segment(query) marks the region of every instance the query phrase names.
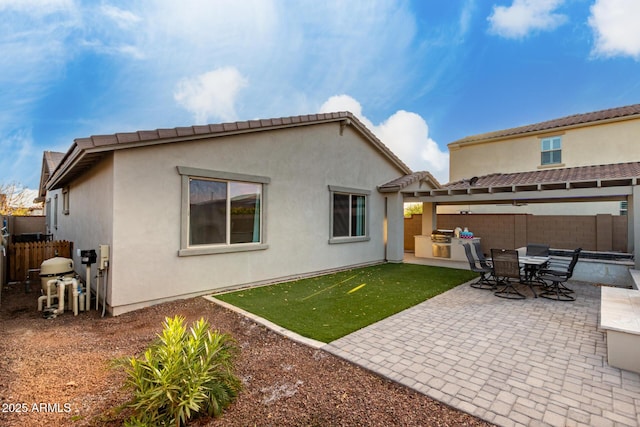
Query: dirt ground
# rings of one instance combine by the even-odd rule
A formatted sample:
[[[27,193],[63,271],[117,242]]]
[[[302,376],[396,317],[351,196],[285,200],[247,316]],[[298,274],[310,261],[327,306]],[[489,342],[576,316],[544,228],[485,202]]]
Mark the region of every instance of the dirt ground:
[[[129,392],[122,389],[124,374],[110,367],[112,359],[141,353],[160,331],[165,317],[184,315],[189,323],[202,317],[208,320],[213,328],[233,335],[242,351],[237,363],[237,375],[242,379],[244,387],[238,399],[218,419],[202,418],[190,424],[196,426],[450,426],[486,426],[490,425],[347,362],[321,350],[316,350],[289,340],[244,317],[201,298],[196,298],[166,303],[116,317],[101,317],[98,311],[82,312],[75,318],[70,311],[54,319],[45,319],[37,310],[38,290],[26,294],[23,284],[12,284],[2,290],[0,309],[0,425],[5,427],[54,426],[121,426],[128,412],[115,410],[129,398]]]

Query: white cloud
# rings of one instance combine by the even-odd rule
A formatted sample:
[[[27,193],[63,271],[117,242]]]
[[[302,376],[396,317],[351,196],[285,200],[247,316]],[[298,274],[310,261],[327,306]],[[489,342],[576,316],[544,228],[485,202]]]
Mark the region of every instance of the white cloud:
[[[223,66],[235,66],[251,81],[251,90],[239,94],[243,102],[238,104],[239,117],[248,118],[275,114],[282,115],[307,113],[319,101],[335,93],[345,92],[357,87],[361,94],[387,93],[397,97],[415,71],[409,59],[416,28],[414,18],[407,3],[391,1],[356,1],[328,0],[320,2],[286,2],[266,0],[222,0],[218,1],[200,0],[157,0],[153,8],[141,7],[133,11],[143,19],[136,34],[138,46],[155,68],[157,79],[177,80],[182,76],[202,73]],[[374,100],[366,99],[373,108],[378,108]]]
[[[415,113],[399,110],[379,125],[375,125],[362,114],[361,104],[353,98],[347,95],[337,95],[328,99],[320,108],[321,113],[341,111],[350,111],[404,162],[413,170],[427,170],[442,183],[448,182],[449,162],[449,153],[441,150],[436,142],[429,137],[429,129],[425,120],[419,115]]]
[[[492,15],[487,18],[490,23],[490,32],[506,38],[522,38],[534,31],[544,31],[553,30],[567,21],[567,16],[553,12],[565,1],[563,0],[513,0],[512,5],[508,7],[504,6],[494,6]]]
[[[66,61],[70,57],[69,48],[65,43],[69,36],[79,25],[78,14],[72,1],[61,0],[39,1],[32,0],[20,1],[12,1],[0,0],[0,47],[4,60],[0,72],[0,86],[3,97],[2,108],[0,112],[0,138],[2,151],[11,155],[0,155],[0,174],[27,175],[31,178],[39,174],[38,163],[42,152],[35,147],[31,136],[32,118],[32,110],[39,100],[46,96],[51,85],[63,74]]]
[[[193,114],[197,124],[204,124],[213,119],[225,121],[233,121],[237,119],[235,105],[238,92],[249,83],[235,67],[226,67],[210,71],[193,78],[185,78],[178,82],[174,97],[177,103]]]
[[[640,61],[640,25],[638,25],[638,17],[640,17],[640,2],[636,0],[597,0],[591,8],[591,15],[588,22],[595,34],[595,44],[592,54],[606,57],[617,56],[630,56]]]
[[[39,176],[40,170],[39,166],[41,162],[42,152],[34,144],[33,138],[29,129],[21,129],[8,134],[3,135],[3,139],[0,143],[0,151],[4,153],[10,153],[10,155],[0,156],[0,184],[15,181],[15,176],[21,176],[32,182]],[[30,171],[27,175],[23,172],[27,170]],[[26,182],[19,182],[23,184]]]
[[[109,5],[103,5],[101,8],[102,13],[107,17],[113,20],[119,27],[124,28],[128,27],[141,21],[140,17],[130,11],[125,10]]]
[[[73,8],[73,0],[0,0],[0,11],[15,11],[40,16]]]

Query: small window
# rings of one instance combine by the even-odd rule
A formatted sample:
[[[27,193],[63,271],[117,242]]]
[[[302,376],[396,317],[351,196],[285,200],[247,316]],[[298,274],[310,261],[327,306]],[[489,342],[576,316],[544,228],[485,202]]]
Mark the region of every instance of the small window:
[[[207,170],[185,167],[178,167],[178,171],[182,176],[182,215],[180,256],[259,250],[268,248],[265,242],[265,211],[266,185],[270,182],[269,178],[250,175]]]
[[[69,187],[65,187],[62,191],[62,213],[65,215],[69,215]]]
[[[368,199],[370,192],[365,190],[359,190],[330,186],[331,200],[331,228],[330,243],[339,243],[357,241],[369,240],[368,209]]]
[[[51,198],[47,198],[46,200],[45,209],[45,217],[47,233],[50,234],[52,230],[52,219],[51,214],[52,216],[51,207]]]
[[[553,137],[549,138],[545,138],[541,140],[541,165],[558,164],[562,163],[561,152],[561,137]]]
[[[55,194],[54,197],[53,216],[53,226],[57,231],[58,225],[58,194]]]

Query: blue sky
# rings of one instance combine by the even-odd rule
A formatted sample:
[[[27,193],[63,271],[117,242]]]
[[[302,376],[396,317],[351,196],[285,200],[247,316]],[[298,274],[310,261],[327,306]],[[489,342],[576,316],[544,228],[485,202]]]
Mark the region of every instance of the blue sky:
[[[43,150],[67,151],[75,138],[101,134],[343,110],[351,110],[414,170],[429,170],[443,183],[448,181],[448,143],[465,136],[527,124],[578,113],[640,103],[640,0],[418,0],[412,1],[344,0],[180,0],[85,1],[81,0],[0,0],[0,50],[3,56],[0,71],[0,183],[17,182],[32,189],[38,186]]]

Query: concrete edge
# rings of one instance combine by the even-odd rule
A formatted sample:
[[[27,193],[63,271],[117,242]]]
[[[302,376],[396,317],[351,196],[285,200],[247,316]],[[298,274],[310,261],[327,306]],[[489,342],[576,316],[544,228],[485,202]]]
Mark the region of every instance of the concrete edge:
[[[320,349],[328,344],[327,343],[321,342],[301,335],[286,329],[268,320],[228,303],[215,298],[209,294],[202,297],[209,301],[235,312],[244,316],[291,340],[308,346],[316,349]]]

